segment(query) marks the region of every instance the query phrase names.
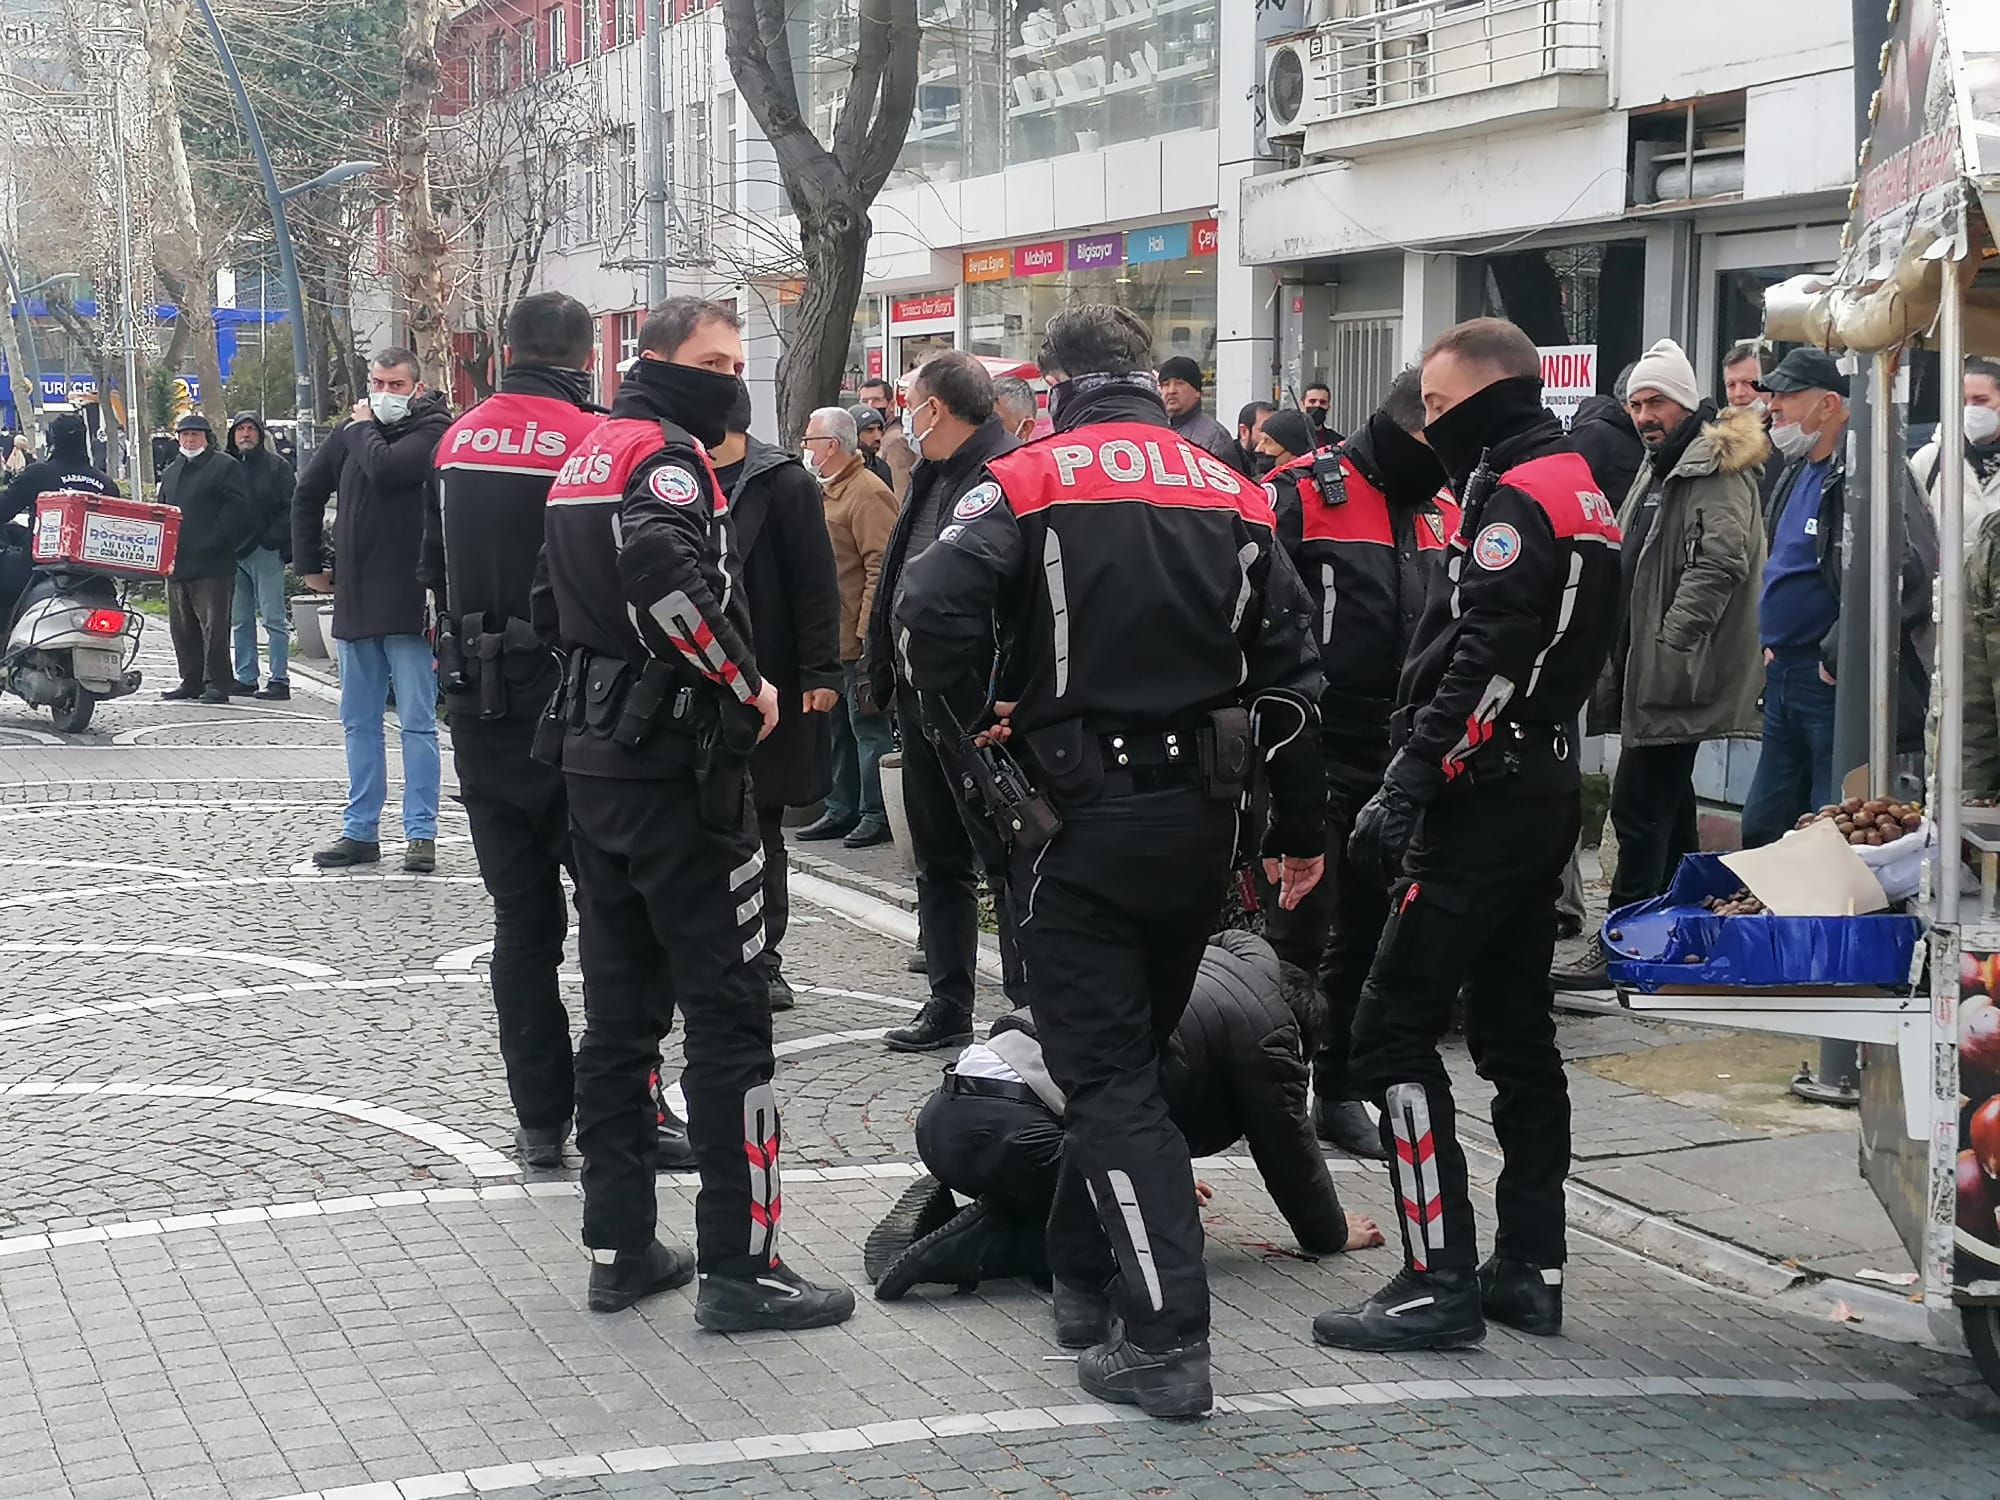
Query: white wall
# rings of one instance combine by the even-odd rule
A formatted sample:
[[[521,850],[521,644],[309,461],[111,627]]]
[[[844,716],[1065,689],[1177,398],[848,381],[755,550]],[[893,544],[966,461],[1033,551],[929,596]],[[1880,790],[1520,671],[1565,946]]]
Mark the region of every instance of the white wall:
[[[1746,99],[1745,199],[1751,199],[1844,189],[1853,181],[1855,159],[1853,69],[1845,68],[1748,89]]]
[[[1626,110],[1664,101],[1719,94],[1785,78],[1836,71],[1852,67],[1851,8],[1841,0],[1691,0],[1665,5],[1655,0],[1606,0],[1614,103]]]

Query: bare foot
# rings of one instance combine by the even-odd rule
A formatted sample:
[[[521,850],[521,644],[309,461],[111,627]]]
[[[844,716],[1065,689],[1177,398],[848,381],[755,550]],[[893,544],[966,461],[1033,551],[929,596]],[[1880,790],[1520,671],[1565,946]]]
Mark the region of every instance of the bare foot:
[[[1354,1251],[1381,1246],[1385,1243],[1385,1236],[1373,1219],[1361,1214],[1347,1213],[1346,1218],[1348,1234],[1343,1250]]]

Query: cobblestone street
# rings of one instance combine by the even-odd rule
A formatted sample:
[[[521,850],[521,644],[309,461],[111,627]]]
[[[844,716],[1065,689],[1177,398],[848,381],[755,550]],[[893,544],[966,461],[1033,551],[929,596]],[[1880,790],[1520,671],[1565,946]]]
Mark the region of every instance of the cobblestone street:
[[[1381,1500],[1562,1495],[1983,1497],[2000,1494],[2000,1408],[1961,1354],[1876,1335],[1914,1326],[1885,1293],[1852,1292],[1860,1324],[1830,1321],[1825,1297],[1722,1289],[1590,1235],[1573,1235],[1566,1335],[1540,1342],[1497,1328],[1478,1352],[1378,1359],[1334,1355],[1310,1343],[1312,1314],[1371,1291],[1394,1267],[1389,1249],[1317,1263],[1297,1256],[1246,1159],[1205,1163],[1219,1412],[1209,1423],[1172,1427],[1086,1403],[1048,1330],[1046,1297],[1017,1281],[860,1307],[848,1326],[800,1335],[717,1336],[696,1330],[684,1292],[608,1318],[586,1313],[574,1173],[518,1170],[484,974],[489,916],[462,818],[447,798],[436,876],[313,872],[309,851],[335,833],[345,780],[333,705],[324,688],[282,706],[158,704],[166,631],[152,622],[141,695],[102,706],[89,734],[63,742],[14,699],[0,709],[0,1404],[0,1497],[225,1497],[234,1500],[415,1500],[435,1496],[626,1496],[1361,1495]],[[915,1170],[909,1124],[944,1059],[886,1053],[876,1039],[922,998],[899,943],[802,886],[785,955],[801,1004],[778,1020],[786,1133],[786,1258],[808,1275],[860,1283],[862,1238]],[[1647,1135],[1642,1105],[1580,1091],[1579,1141]],[[1390,1223],[1386,1177],[1335,1159],[1346,1203]],[[663,1233],[691,1233],[691,1178],[660,1178]],[[1690,1132],[1630,1148],[1696,1149],[1709,1138]],[[393,784],[384,846],[401,842]]]

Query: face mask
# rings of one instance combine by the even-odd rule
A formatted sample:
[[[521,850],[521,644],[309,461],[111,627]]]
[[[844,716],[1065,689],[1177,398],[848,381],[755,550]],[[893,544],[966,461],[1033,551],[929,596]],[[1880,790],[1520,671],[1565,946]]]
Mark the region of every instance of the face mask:
[[[1749,411],[1759,418],[1765,417],[1768,413],[1768,402],[1759,396],[1751,401],[1745,409]]]
[[[406,419],[409,414],[413,397],[409,394],[389,392],[371,392],[369,398],[370,409],[376,421],[385,426],[395,425]]]
[[[198,457],[207,450],[203,443],[190,446],[184,443],[179,445],[179,450],[184,458],[193,459]]]
[[[1964,434],[1968,442],[1974,445],[1984,445],[1993,441],[1996,436],[2000,436],[2000,409],[1969,405],[1964,408],[1963,421]]]
[[[669,361],[642,357],[626,377],[654,395],[665,416],[676,422],[705,446],[716,447],[727,438],[729,417],[747,392],[739,377],[699,367],[675,364]]]
[[[1811,451],[1817,440],[1817,434],[1809,433],[1799,423],[1776,423],[1770,430],[1770,438],[1774,447],[1787,461],[1799,459]]]
[[[923,455],[923,443],[936,429],[937,424],[935,421],[920,433],[916,430],[914,409],[906,409],[902,415],[902,428],[904,436],[914,453],[921,459]],[[926,402],[919,404],[926,405],[931,403]]]

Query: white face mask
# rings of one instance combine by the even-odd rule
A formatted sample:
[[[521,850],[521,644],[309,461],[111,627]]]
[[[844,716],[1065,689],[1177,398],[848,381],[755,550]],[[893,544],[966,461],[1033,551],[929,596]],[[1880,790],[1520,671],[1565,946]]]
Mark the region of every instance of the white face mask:
[[[1752,412],[1757,417],[1762,418],[1768,414],[1769,407],[1767,401],[1761,397],[1757,397],[1750,402],[1746,409]]]
[[[1986,445],[2000,435],[2000,409],[1984,406],[1966,405],[1963,415],[1963,430],[1967,441],[1975,445]]]
[[[369,398],[370,409],[377,422],[385,426],[396,425],[408,417],[413,397],[409,393],[371,392]]]
[[[206,444],[198,443],[192,446],[181,442],[179,449],[183,457],[191,459],[199,456],[206,451]]]
[[[1772,444],[1787,461],[1799,459],[1811,451],[1817,440],[1817,435],[1809,433],[1798,423],[1779,423],[1773,425],[1769,433]]]
[[[914,409],[905,409],[901,418],[903,433],[912,450],[920,460],[924,457],[922,444],[936,429],[935,422],[920,433],[916,431]]]

